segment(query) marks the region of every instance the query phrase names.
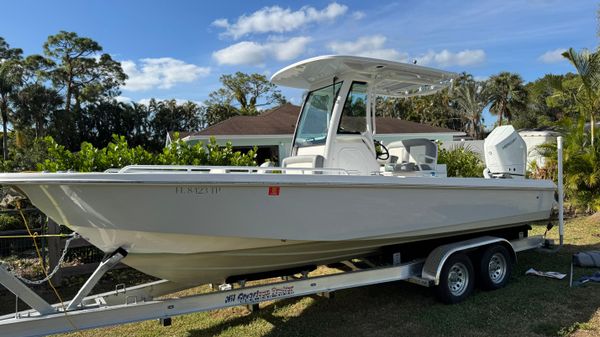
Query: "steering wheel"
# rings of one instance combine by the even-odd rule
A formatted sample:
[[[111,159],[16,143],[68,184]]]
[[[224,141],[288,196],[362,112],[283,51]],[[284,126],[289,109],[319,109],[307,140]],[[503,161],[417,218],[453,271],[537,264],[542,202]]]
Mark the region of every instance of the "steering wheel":
[[[376,151],[376,159],[381,160],[388,160],[390,157],[389,151],[380,141],[376,140],[374,140],[375,147]]]

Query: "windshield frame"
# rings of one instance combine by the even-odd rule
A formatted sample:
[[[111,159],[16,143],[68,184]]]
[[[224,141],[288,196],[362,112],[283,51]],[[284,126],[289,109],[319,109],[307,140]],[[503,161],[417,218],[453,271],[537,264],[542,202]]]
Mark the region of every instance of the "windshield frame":
[[[336,101],[342,87],[344,81],[336,81],[336,82],[310,91],[306,95],[296,124],[296,128],[292,142],[292,148],[299,148],[326,144],[329,131],[333,123],[332,119]],[[298,142],[299,139],[305,125],[305,122],[310,114],[310,112],[306,110],[311,106],[310,101],[314,93],[319,91],[323,91],[328,88],[333,93],[331,102],[331,106],[327,106],[327,110],[320,110],[326,112],[325,129],[318,137],[314,137],[309,141],[303,138],[303,142]]]
[[[349,89],[347,93],[346,98],[340,114],[339,121],[337,128],[337,135],[343,135],[362,134],[369,130],[368,116],[368,112],[370,101],[369,102],[368,83],[365,81],[352,81]],[[353,100],[352,94],[359,94],[361,91],[354,89],[355,85],[360,86],[364,86],[364,98],[363,102],[364,106],[364,116],[352,116],[347,113],[351,111]],[[345,121],[349,118],[357,118],[357,117],[362,119],[364,123],[364,127],[361,131],[355,130],[345,130],[343,126]]]

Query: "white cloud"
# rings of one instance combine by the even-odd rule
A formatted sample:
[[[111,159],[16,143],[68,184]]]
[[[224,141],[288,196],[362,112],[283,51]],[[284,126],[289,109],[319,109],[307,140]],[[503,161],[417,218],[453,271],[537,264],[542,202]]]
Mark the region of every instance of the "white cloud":
[[[550,64],[551,63],[557,63],[566,60],[562,55],[566,50],[566,48],[559,48],[557,49],[548,51],[543,54],[537,59],[541,61],[541,62]]]
[[[213,58],[220,64],[238,65],[243,64],[259,64],[264,62],[266,58],[264,47],[260,44],[256,42],[247,41],[243,41],[227,47],[223,49],[213,52]]]
[[[399,51],[385,46],[387,40],[385,36],[381,35],[373,35],[371,36],[363,36],[354,41],[346,42],[333,42],[328,45],[328,49],[337,54],[341,54],[370,57],[404,62],[408,62],[413,59],[417,60],[419,65],[430,65],[432,64],[443,67],[454,66],[465,66],[481,64],[485,61],[486,55],[482,49],[472,50],[468,49],[455,53],[445,49],[439,52],[431,51],[418,57],[409,57],[408,53]]]
[[[217,27],[223,28],[227,28],[229,25],[228,20],[224,18],[214,20],[212,24]]]
[[[311,40],[311,38],[302,36],[292,38],[286,41],[273,41],[265,44],[266,48],[274,53],[275,57],[278,61],[288,61],[293,59],[304,53],[308,44]]]
[[[130,103],[134,100],[131,98],[126,96],[122,96],[120,95],[113,98],[118,102],[126,103]]]
[[[369,57],[406,62],[408,61],[408,54],[389,48],[383,48],[386,41],[386,37],[381,35],[375,35],[371,36],[359,37],[356,41],[350,42],[333,42],[328,45],[328,48],[333,52],[337,54],[341,54],[359,56]]]
[[[360,11],[356,11],[352,13],[352,18],[356,20],[359,20],[365,17],[367,15],[364,12]]]
[[[480,49],[472,50],[468,49],[455,53],[445,49],[439,52],[430,51],[427,53],[416,58],[419,65],[427,65],[434,64],[441,67],[458,66],[467,66],[480,64],[484,62],[486,57],[485,51]]]
[[[249,41],[243,41],[224,48],[213,53],[213,57],[219,64],[234,65],[263,65],[269,58],[274,58],[279,61],[288,61],[295,58],[305,52],[307,44],[312,40],[310,38],[301,36],[292,38],[288,40],[272,40],[262,44],[257,42]]]
[[[163,89],[168,89],[179,83],[187,83],[192,82],[203,76],[207,76],[210,72],[210,67],[202,67],[169,57],[161,58],[146,58],[142,59],[137,63],[130,60],[121,61],[122,68],[128,76],[124,89],[130,91],[142,91],[156,88]]]
[[[225,29],[225,35],[238,39],[243,36],[254,33],[281,33],[293,31],[313,22],[323,22],[335,20],[338,17],[345,14],[349,10],[347,6],[333,2],[321,10],[308,6],[303,7],[296,11],[293,11],[289,8],[285,9],[279,6],[265,7],[249,15],[243,15],[239,17],[235,23],[230,23],[227,19],[223,18],[218,19],[213,22],[214,26]]]

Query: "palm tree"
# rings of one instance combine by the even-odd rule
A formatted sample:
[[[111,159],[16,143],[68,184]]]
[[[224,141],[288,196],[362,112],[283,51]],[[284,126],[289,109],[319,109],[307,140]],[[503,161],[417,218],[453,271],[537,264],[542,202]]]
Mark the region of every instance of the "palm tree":
[[[490,108],[490,114],[498,115],[499,121],[499,125],[502,125],[502,120],[505,116],[510,124],[513,113],[526,107],[527,99],[527,92],[524,87],[522,78],[518,74],[506,72],[502,72],[497,75],[492,76],[488,81],[490,100],[492,104]]]
[[[481,123],[483,109],[489,104],[490,96],[485,82],[466,81],[454,88],[453,97],[466,122],[465,126],[469,135],[474,139],[481,139],[483,132]]]
[[[2,120],[3,134],[3,159],[8,160],[8,145],[7,140],[8,132],[7,128],[10,108],[9,104],[13,97],[17,92],[18,87],[21,85],[21,79],[16,68],[15,62],[9,61],[0,62],[0,112]]]
[[[7,130],[9,110],[9,102],[21,84],[21,68],[19,62],[22,58],[22,50],[18,48],[10,48],[9,44],[0,36],[0,113],[2,118],[3,128],[3,159],[7,161],[8,157]]]
[[[473,82],[475,81],[473,75],[469,73],[462,71],[454,81],[454,85],[460,86],[461,85],[466,83]]]
[[[600,211],[600,165],[596,164],[600,161],[600,147],[597,141],[595,146],[591,144],[589,137],[584,127],[586,118],[580,115],[577,119],[565,118],[558,123],[559,129],[564,138],[563,148],[564,176],[565,195],[570,204],[589,213]],[[536,168],[535,175],[556,180],[556,171],[558,155],[556,142],[539,145],[538,150],[546,159],[545,166]]]
[[[591,141],[591,145],[594,146],[595,113],[600,106],[600,56],[598,52],[594,52],[584,49],[580,52],[575,51],[572,47],[563,53],[563,57],[567,58],[575,68],[582,82],[582,86],[579,90],[583,92],[583,97],[577,99],[583,111],[580,111],[584,114],[588,114],[590,119]]]

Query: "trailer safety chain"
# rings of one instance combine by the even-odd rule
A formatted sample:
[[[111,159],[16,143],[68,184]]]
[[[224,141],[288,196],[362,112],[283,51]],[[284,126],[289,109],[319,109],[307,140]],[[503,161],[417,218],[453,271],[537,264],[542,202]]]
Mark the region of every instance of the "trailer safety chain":
[[[42,271],[43,271],[46,277],[45,278],[55,294],[60,303],[62,309],[66,320],[67,320],[73,329],[75,331],[79,330],[68,314],[65,306],[64,301],[56,288],[53,284],[45,268],[42,267]],[[16,206],[22,218],[28,233],[32,239],[38,258],[43,267],[42,255],[41,255],[35,236],[31,231],[29,227],[28,222],[21,209],[19,201]],[[65,246],[60,262],[57,264],[57,268],[61,264],[62,260],[66,254],[67,246]],[[68,240],[70,240],[76,237],[72,236],[74,237]]]
[[[20,280],[27,284],[34,285],[39,285],[44,283],[50,280],[56,273],[59,269],[63,262],[67,252],[70,242],[80,237],[78,234],[74,233],[70,235],[69,234],[70,238],[65,242],[65,246],[56,266],[54,268],[50,273],[44,273],[47,275],[43,279],[37,280],[30,280],[16,274],[13,274]],[[40,237],[34,234],[32,238]]]

